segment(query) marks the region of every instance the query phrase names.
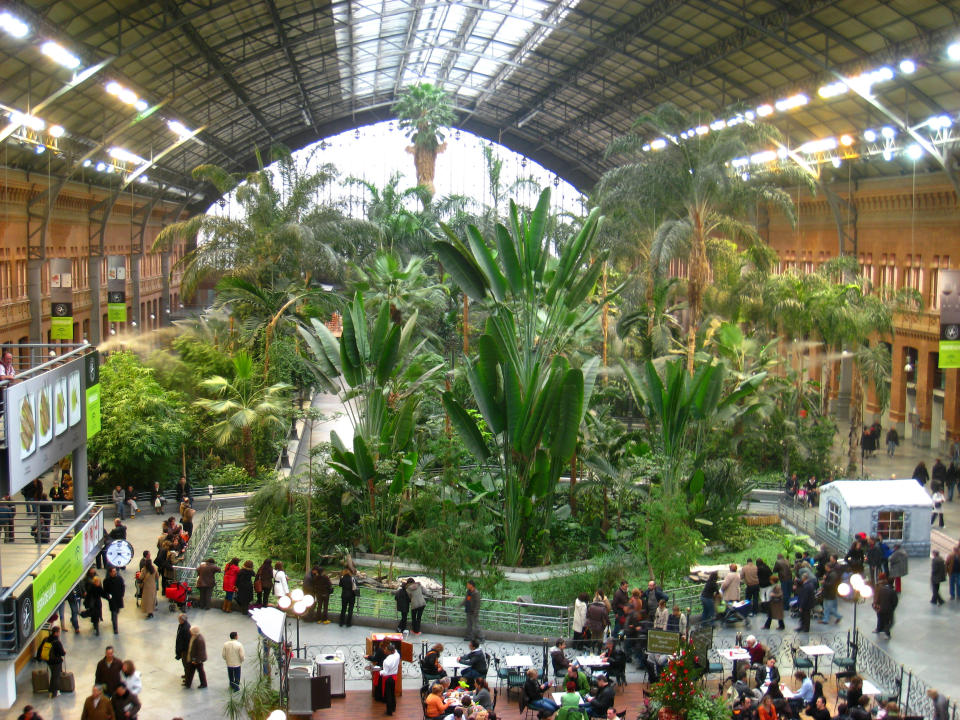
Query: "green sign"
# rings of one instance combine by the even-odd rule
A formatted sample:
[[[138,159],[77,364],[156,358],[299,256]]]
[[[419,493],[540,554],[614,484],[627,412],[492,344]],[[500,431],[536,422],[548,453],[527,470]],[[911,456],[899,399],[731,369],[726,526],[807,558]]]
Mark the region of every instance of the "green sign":
[[[680,633],[655,630],[648,630],[647,651],[651,653],[670,655],[676,653],[679,647],[680,637]]]
[[[73,339],[73,317],[51,317],[51,340],[67,340],[69,341]]]
[[[100,386],[99,383],[91,387],[86,387],[86,426],[88,439],[97,434],[101,428],[101,423]]]
[[[34,630],[36,630],[53,615],[68,593],[84,573],[83,533],[74,536],[70,543],[63,547],[49,565],[41,571],[33,583],[34,611]]]
[[[127,322],[127,309],[125,303],[108,303],[108,322]]]
[[[960,341],[955,341],[941,340],[939,344],[939,358],[938,367],[941,369],[954,368],[960,368]]]

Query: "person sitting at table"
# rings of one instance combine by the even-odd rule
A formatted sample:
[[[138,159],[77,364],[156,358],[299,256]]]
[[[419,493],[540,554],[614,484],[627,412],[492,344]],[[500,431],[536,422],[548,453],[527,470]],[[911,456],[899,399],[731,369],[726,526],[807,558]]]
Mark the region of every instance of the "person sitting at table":
[[[812,680],[802,671],[796,671],[794,676],[800,683],[800,687],[795,696],[789,699],[789,703],[794,715],[799,715],[800,711],[805,707],[811,709],[814,702],[814,686]]]
[[[464,695],[461,699],[462,714],[464,718],[471,719],[479,712],[480,707],[474,703],[470,695]]]
[[[441,664],[441,654],[444,648],[442,644],[437,643],[426,653],[421,661],[421,670],[425,677],[429,679],[437,679],[446,676],[446,672]]]
[[[426,718],[435,719],[439,719],[444,717],[452,705],[445,702],[442,695],[443,691],[442,684],[435,683],[431,686],[430,691],[425,700],[425,714]]]
[[[541,717],[548,717],[554,714],[560,706],[550,698],[544,697],[543,692],[552,686],[550,682],[539,683],[538,672],[534,667],[526,670],[526,679],[522,691],[521,711],[524,707],[532,708],[539,711]]]
[[[771,695],[768,693],[763,696],[757,712],[758,720],[777,720],[778,716]]]
[[[606,648],[601,658],[607,662],[607,673],[615,677],[625,673],[627,657],[624,651],[618,647],[613,637],[606,640]]]
[[[872,701],[871,697],[867,695],[863,695],[859,698],[859,702],[856,706],[848,704],[850,708],[849,713],[850,720],[872,720],[872,715],[870,710],[870,706]]]
[[[597,675],[596,679],[598,688],[597,693],[594,697],[586,696],[590,699],[579,707],[585,711],[589,717],[600,718],[606,718],[608,709],[613,708],[615,697],[615,688],[610,682],[607,676],[601,673]]]
[[[564,677],[565,682],[573,681],[576,683],[578,692],[584,694],[588,692],[590,688],[590,683],[587,676],[579,667],[575,662],[568,667],[566,675]]]
[[[469,641],[470,652],[458,658],[457,662],[468,667],[461,670],[462,677],[471,680],[480,677],[485,677],[487,673],[487,661],[485,652],[479,646],[478,640],[474,638]]]
[[[755,720],[757,708],[752,695],[746,695],[740,702],[734,705],[731,716],[733,720]]]
[[[475,704],[486,710],[491,710],[493,705],[489,687],[485,677],[479,677],[474,680],[474,685],[473,700]]]
[[[776,665],[776,658],[772,656],[766,660],[766,664],[757,671],[756,678],[756,683],[759,688],[765,688],[764,692],[770,695],[774,698],[782,697],[782,693],[779,686],[780,682],[780,675]]]
[[[451,709],[451,712],[446,715],[443,720],[460,720],[466,716],[464,708],[460,706],[458,706]]]
[[[863,678],[858,675],[854,675],[849,680],[847,692],[847,707],[851,710],[858,706],[860,699],[863,694]]]
[[[825,697],[821,696],[816,698],[814,707],[807,712],[813,720],[831,720],[831,715],[829,710],[826,706],[826,701]]]
[[[549,652],[554,673],[555,678],[558,678],[565,674],[570,663],[565,654],[566,643],[563,638],[558,638],[554,647],[550,648]]]
[[[762,644],[758,641],[754,635],[749,635],[745,641],[745,648],[748,652],[750,656],[750,665],[758,667],[763,664],[766,650]]]
[[[578,690],[578,683],[574,680],[567,680],[565,684],[565,692],[561,694],[560,703],[560,707],[579,707],[583,700],[582,696]]]
[[[740,703],[747,697],[754,697],[753,691],[749,687],[747,680],[747,668],[739,668],[737,679],[731,689],[735,704]]]
[[[669,611],[667,608],[667,601],[664,599],[660,599],[655,611],[653,625],[654,629],[659,630],[666,631],[669,615]]]

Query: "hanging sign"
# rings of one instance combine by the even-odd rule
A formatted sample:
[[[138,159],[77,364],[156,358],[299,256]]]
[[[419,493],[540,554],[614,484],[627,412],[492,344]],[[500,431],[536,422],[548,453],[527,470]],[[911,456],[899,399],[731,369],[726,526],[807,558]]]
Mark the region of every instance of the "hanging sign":
[[[107,261],[107,288],[108,318],[109,322],[120,322],[125,323],[127,319],[126,296],[126,256],[108,256]]]
[[[938,282],[940,307],[940,335],[938,367],[942,369],[949,368],[960,368],[960,270],[939,270]]]
[[[67,258],[54,258],[49,261],[51,310],[51,339],[72,341],[74,334],[73,327],[72,304],[73,287],[72,278],[72,261]]]

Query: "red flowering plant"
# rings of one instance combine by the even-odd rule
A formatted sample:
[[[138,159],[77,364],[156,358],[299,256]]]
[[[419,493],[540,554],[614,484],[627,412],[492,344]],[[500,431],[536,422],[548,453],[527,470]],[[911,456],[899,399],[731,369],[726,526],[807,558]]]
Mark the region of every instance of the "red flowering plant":
[[[697,656],[693,645],[687,642],[682,642],[678,651],[670,660],[660,676],[660,680],[651,686],[650,694],[657,704],[679,718],[685,718],[702,693],[696,683],[703,671],[702,662]]]

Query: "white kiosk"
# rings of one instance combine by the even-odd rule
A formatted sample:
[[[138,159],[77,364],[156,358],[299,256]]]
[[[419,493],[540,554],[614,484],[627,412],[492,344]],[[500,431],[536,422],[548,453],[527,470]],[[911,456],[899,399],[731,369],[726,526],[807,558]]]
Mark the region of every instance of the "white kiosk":
[[[873,536],[880,533],[891,548],[899,544],[913,557],[929,557],[932,501],[926,491],[913,479],[895,479],[891,480],[844,480],[831,482],[821,487],[817,525],[843,545],[849,542],[860,532]]]

